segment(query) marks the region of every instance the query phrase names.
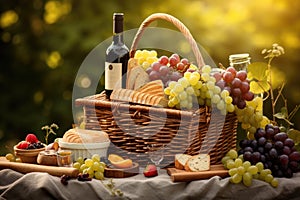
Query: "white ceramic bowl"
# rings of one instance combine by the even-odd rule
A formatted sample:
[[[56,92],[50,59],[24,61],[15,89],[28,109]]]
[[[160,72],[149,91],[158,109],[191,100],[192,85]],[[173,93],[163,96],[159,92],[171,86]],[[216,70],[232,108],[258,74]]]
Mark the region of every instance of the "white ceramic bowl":
[[[61,138],[59,138],[58,143],[59,143],[59,147],[63,150],[71,150],[72,152],[72,156],[74,161],[75,160],[79,157],[87,158],[91,158],[93,154],[99,154],[100,157],[107,157],[107,151],[110,144],[110,141],[99,143],[73,143],[63,142]]]

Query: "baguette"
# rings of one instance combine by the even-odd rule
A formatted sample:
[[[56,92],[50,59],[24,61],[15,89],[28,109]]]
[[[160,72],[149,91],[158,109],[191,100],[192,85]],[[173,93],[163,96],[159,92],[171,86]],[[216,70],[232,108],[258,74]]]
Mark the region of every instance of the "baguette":
[[[200,154],[193,156],[187,160],[186,164],[185,165],[185,170],[188,171],[192,172],[205,171],[210,170],[210,156],[207,154]]]
[[[189,158],[193,157],[192,156],[187,154],[176,154],[175,157],[175,168],[183,170],[185,167],[185,165]]]
[[[112,101],[113,100],[118,101],[123,101],[133,103],[143,104],[146,105],[162,107],[167,107],[167,103],[168,103],[167,99],[157,96],[150,94],[142,93],[137,91],[126,89],[119,88],[114,90],[113,91],[110,97]]]
[[[165,96],[164,93],[164,85],[162,81],[160,80],[154,80],[156,81],[151,81],[142,86],[141,88],[137,89],[137,91],[144,93],[152,94],[152,95],[164,97]]]

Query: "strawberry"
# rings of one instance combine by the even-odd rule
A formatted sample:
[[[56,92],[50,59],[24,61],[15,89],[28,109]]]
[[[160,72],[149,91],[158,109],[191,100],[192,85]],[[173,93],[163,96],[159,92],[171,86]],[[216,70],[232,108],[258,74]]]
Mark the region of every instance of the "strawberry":
[[[26,141],[32,144],[35,143],[37,143],[39,141],[36,136],[37,135],[32,134],[28,134],[25,139],[25,141]]]
[[[22,141],[17,144],[17,148],[22,149],[27,149],[30,143],[26,141]]]
[[[153,177],[158,175],[157,169],[155,165],[151,164],[148,164],[145,169],[143,173],[145,177]]]

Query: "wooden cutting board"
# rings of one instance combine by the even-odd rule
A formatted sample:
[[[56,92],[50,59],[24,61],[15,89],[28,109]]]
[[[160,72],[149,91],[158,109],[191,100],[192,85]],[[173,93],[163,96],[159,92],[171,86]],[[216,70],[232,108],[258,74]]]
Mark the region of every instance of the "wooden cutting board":
[[[228,170],[224,169],[223,165],[211,165],[210,170],[206,171],[196,172],[188,172],[184,170],[180,170],[175,168],[167,168],[167,172],[173,182],[186,182],[203,179],[207,179],[212,177],[215,176],[219,176],[223,178],[229,176],[228,174]]]
[[[131,168],[121,169],[117,168],[113,168],[113,166],[109,165],[105,168],[104,175],[105,177],[110,178],[124,178],[133,176],[139,174],[139,164],[135,162],[133,162],[133,166]]]
[[[45,172],[51,174],[49,175],[57,176],[68,175],[71,177],[75,178],[78,176],[79,172],[79,170],[72,167],[64,167],[50,166],[34,164],[24,163],[14,162],[10,162],[5,159],[5,157],[0,157],[0,169],[11,169],[17,171],[21,173],[40,172]]]

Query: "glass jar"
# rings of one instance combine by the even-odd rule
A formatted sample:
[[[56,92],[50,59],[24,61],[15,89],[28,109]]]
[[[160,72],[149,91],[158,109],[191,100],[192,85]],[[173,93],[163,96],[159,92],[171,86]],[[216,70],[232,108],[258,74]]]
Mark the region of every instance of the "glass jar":
[[[250,57],[248,53],[245,53],[241,54],[233,54],[229,56],[229,58],[230,66],[234,67],[237,71],[243,70],[247,71],[247,67],[250,63],[251,58]]]
[[[250,63],[251,58],[249,54],[247,53],[244,53],[240,54],[233,54],[229,56],[229,58],[230,66],[234,67],[237,71],[243,70],[248,71],[247,68]],[[264,94],[262,93],[260,94],[256,94],[253,96],[258,97],[259,97],[263,99],[264,98]],[[256,109],[263,111],[263,105],[261,104],[259,108]]]

